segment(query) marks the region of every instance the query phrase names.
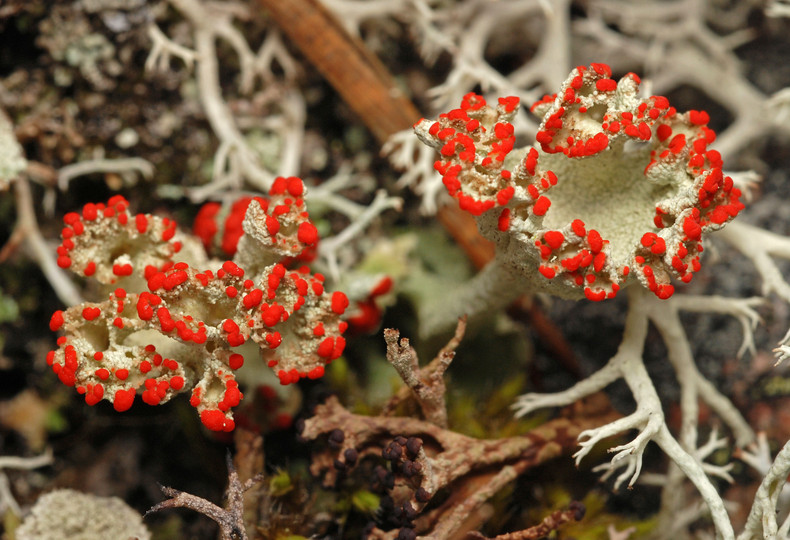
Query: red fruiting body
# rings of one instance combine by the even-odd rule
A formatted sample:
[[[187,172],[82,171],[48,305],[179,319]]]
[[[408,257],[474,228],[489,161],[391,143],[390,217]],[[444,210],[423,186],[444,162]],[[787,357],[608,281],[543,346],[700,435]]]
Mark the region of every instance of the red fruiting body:
[[[274,182],[267,197],[245,197],[235,201],[222,219],[223,213],[222,206],[217,203],[208,203],[201,208],[193,224],[193,232],[199,236],[208,251],[219,247],[222,256],[233,256],[237,251],[239,241],[244,233],[243,225],[245,218],[249,213],[250,205],[254,203],[260,207],[260,215],[256,209],[255,215],[259,215],[260,222],[255,225],[268,234],[267,247],[285,254],[284,264],[289,264],[294,261],[311,261],[315,256],[315,249],[320,236],[304,208],[304,185],[300,178],[292,177],[288,178],[278,177]]]
[[[386,295],[393,288],[393,280],[389,276],[385,276],[372,288],[365,299],[361,301],[357,301],[354,312],[348,316],[347,321],[353,332],[363,334],[371,333],[377,330],[381,321],[382,311],[378,304],[376,299],[381,296]],[[313,329],[315,336],[322,336],[326,333],[322,322]]]
[[[616,296],[622,282],[637,279],[661,299],[673,294],[672,277],[687,283],[698,269],[703,233],[723,226],[741,211],[740,192],[722,172],[721,154],[709,148],[716,135],[707,125],[710,116],[702,110],[679,114],[664,96],[638,97],[639,77],[630,72],[616,82],[608,65],[598,63],[576,67],[558,93],[545,96],[529,109],[543,118],[534,143],[511,171],[504,167],[507,156],[513,149],[516,135],[510,122],[517,107],[516,98],[500,98],[497,108],[488,106],[482,96],[467,93],[459,108],[440,115],[436,122],[422,121],[415,128],[420,139],[440,152],[440,159],[433,164],[449,194],[458,200],[460,208],[477,217],[482,232],[505,248],[513,266],[536,264],[539,274],[551,280],[550,292],[565,286],[567,297],[581,294],[595,301]],[[616,222],[618,213],[610,211],[614,200],[622,207],[634,205],[643,225]],[[574,216],[565,223],[558,223],[554,215]],[[624,152],[626,142],[634,143],[634,152]],[[616,237],[620,245],[611,247],[609,236]],[[629,268],[635,265],[640,270],[629,275]],[[596,229],[588,229],[584,223],[596,223]],[[633,189],[640,182],[644,188]]]
[[[118,196],[105,203],[85,205],[81,212],[64,216],[63,242],[58,249],[58,264],[108,283],[133,277],[148,290],[135,291],[130,286],[116,287],[106,300],[54,312],[50,320],[49,329],[67,334],[57,339],[58,348],[48,353],[45,361],[64,384],[75,387],[90,406],[105,398],[120,412],[130,408],[138,391],[144,404],[162,404],[178,393],[188,390],[206,428],[225,431],[234,429],[231,411],[243,397],[233,373],[244,365],[244,357],[231,349],[253,340],[260,348],[266,363],[283,367],[288,382],[322,376],[325,364],[343,354],[347,324],[339,319],[348,306],[348,298],[340,291],[325,295],[323,275],[312,275],[306,266],[290,272],[287,265],[312,258],[319,235],[304,207],[304,185],[298,177],[277,179],[268,197],[238,201],[220,227],[221,206],[212,202],[199,211],[194,231],[208,248],[221,231],[221,246],[232,252],[238,248],[248,207],[254,203],[261,219],[248,225],[262,238],[271,240],[271,245],[257,246],[253,249],[271,249],[281,263],[265,263],[247,273],[238,262],[226,261],[217,269],[198,271],[185,262],[176,260],[182,241],[175,241],[176,223],[169,219],[140,214],[130,218],[127,201]],[[126,335],[156,333],[203,352],[166,358],[153,343],[141,346],[126,343]],[[377,288],[383,291],[392,285],[384,280]],[[323,332],[313,333],[319,324]]]

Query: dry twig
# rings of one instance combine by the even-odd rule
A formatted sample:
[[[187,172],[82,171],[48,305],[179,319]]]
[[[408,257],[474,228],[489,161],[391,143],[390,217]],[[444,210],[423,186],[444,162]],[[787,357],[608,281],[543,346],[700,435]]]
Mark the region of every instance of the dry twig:
[[[147,511],[144,517],[151,513],[170,508],[187,508],[198,512],[210,518],[219,524],[222,540],[247,540],[248,536],[244,524],[244,492],[262,479],[262,475],[254,477],[242,483],[234,466],[229,452],[226,457],[228,472],[228,486],[225,493],[226,503],[225,509],[200,497],[165,486],[160,486],[162,492],[170,498],[155,505]]]
[[[545,537],[553,531],[557,530],[566,523],[573,521],[579,521],[584,517],[585,511],[583,504],[577,501],[572,501],[566,510],[557,510],[548,516],[539,524],[521,531],[500,535],[492,538],[488,538],[479,533],[475,532],[469,534],[468,538],[484,540],[537,540]]]
[[[443,428],[447,428],[447,414],[444,396],[446,389],[443,376],[455,356],[455,351],[464,335],[466,327],[466,318],[461,318],[458,323],[454,337],[442,348],[434,359],[425,368],[420,368],[416,352],[410,345],[407,338],[400,339],[399,331],[395,329],[385,329],[384,338],[387,345],[387,360],[392,364],[405,384],[384,406],[382,415],[392,415],[396,408],[411,396],[416,399],[426,420]]]
[[[329,448],[314,454],[311,469],[314,476],[323,475],[325,485],[333,485],[365,456],[383,456],[392,462],[392,470],[404,476],[397,484],[408,487],[403,501],[398,501],[400,508],[421,511],[438,491],[452,485],[447,498],[440,506],[424,513],[414,520],[415,529],[437,539],[450,538],[470,525],[465,521],[501,489],[529,469],[575,447],[580,432],[618,416],[607,406],[581,416],[555,419],[521,436],[499,439],[476,439],[445,429],[435,422],[406,417],[356,415],[346,410],[334,396],[316,408],[314,416],[304,422],[301,435],[309,441],[327,434],[330,442]],[[389,356],[396,357],[394,363],[403,363],[408,391],[417,394],[427,387],[418,381],[429,366],[422,370],[415,366],[416,356],[393,329],[388,336]],[[431,365],[451,357],[463,331],[461,322],[455,337]],[[393,538],[397,532],[374,529],[373,538]],[[439,396],[431,396],[434,401],[444,403],[444,395],[442,391]]]

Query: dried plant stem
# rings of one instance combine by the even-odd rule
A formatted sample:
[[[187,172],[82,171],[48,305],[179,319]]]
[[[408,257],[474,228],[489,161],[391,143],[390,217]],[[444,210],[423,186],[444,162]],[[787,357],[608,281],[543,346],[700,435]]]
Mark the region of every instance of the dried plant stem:
[[[170,498],[155,505],[147,511],[145,515],[165,509],[174,508],[187,508],[198,512],[210,518],[219,524],[222,540],[247,540],[248,537],[244,522],[244,492],[261,480],[262,476],[254,477],[242,483],[232,461],[229,452],[226,457],[226,462],[228,470],[228,486],[225,494],[226,504],[223,508],[200,497],[165,486],[160,486],[162,492]]]
[[[360,456],[370,455],[381,456],[382,449],[396,436],[415,437],[430,442],[416,459],[422,465],[419,486],[430,496],[452,484],[449,498],[440,506],[417,519],[416,526],[432,538],[452,538],[465,526],[464,521],[505,485],[527,470],[570,450],[577,445],[577,437],[586,429],[615,419],[618,415],[608,407],[571,418],[559,418],[548,422],[521,436],[499,439],[477,439],[444,429],[433,423],[408,417],[368,416],[354,414],[345,409],[334,396],[316,408],[314,416],[306,420],[302,434],[309,441],[322,435],[341,431],[343,436],[338,448],[330,448],[314,455],[310,471],[316,475],[323,474],[325,484],[332,485],[338,480],[337,459],[351,449]],[[421,503],[412,497],[411,505],[421,507]]]
[[[358,38],[351,36],[328,10],[317,0],[293,0],[286,2],[279,0],[258,0],[283,31],[300,49],[307,58],[340,94],[348,105],[360,116],[379,142],[383,144],[389,136],[399,131],[410,128],[420,117],[420,113],[397,85],[390,74],[377,57],[368,51]]]
[[[466,318],[460,318],[454,336],[427,366],[420,368],[416,352],[409,344],[409,340],[405,338],[401,339],[399,331],[394,329],[385,329],[384,336],[387,347],[387,360],[392,364],[405,384],[385,406],[382,415],[390,415],[396,407],[411,395],[416,398],[426,420],[442,428],[447,427],[444,374],[454,357],[456,349],[463,337],[466,327]]]
[[[491,540],[536,540],[548,536],[551,532],[556,530],[566,523],[573,521],[579,521],[583,518],[585,511],[584,505],[576,501],[572,501],[567,509],[554,511],[539,524],[524,530],[501,535],[488,539],[478,533],[472,533],[467,537],[472,538]]]

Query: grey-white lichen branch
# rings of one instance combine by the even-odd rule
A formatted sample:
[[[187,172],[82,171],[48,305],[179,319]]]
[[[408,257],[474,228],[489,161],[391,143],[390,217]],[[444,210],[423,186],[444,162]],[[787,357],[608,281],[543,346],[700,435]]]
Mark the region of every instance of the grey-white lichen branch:
[[[27,178],[18,178],[13,185],[16,200],[17,220],[10,239],[0,252],[0,262],[4,261],[17,246],[22,246],[30,257],[37,263],[58,297],[64,304],[71,305],[82,302],[82,296],[63,270],[57,266],[55,254],[42,235],[37,222],[32,192]]]
[[[169,68],[169,57],[174,56],[181,59],[190,68],[194,66],[200,102],[212,129],[220,141],[214,160],[212,182],[193,195],[198,201],[209,196],[213,191],[231,188],[239,189],[245,180],[260,191],[268,191],[275,176],[290,176],[297,173],[292,160],[283,161],[276,171],[265,168],[245,139],[223,95],[220,79],[216,43],[220,39],[230,45],[238,57],[240,68],[239,92],[248,93],[252,90],[259,67],[254,55],[244,36],[233,24],[234,17],[247,14],[247,8],[237,4],[220,5],[204,3],[198,0],[172,0],[171,4],[190,22],[192,29],[193,50],[168,38],[153,22],[149,33],[153,45],[146,63],[146,69]],[[301,130],[302,126],[292,127]]]
[[[741,443],[750,442],[754,437],[752,430],[732,405],[708,382],[697,372],[689,352],[680,344],[680,350],[673,350],[677,344],[687,343],[683,336],[673,335],[669,330],[679,330],[677,314],[639,289],[631,289],[629,293],[629,308],[622,342],[617,353],[602,369],[565,391],[554,394],[525,394],[513,405],[517,415],[521,416],[537,409],[549,406],[564,406],[603,389],[617,379],[623,379],[631,391],[636,403],[636,410],[627,416],[600,427],[583,432],[579,437],[581,449],[574,456],[578,463],[601,441],[630,430],[638,431],[633,441],[608,449],[614,456],[608,465],[598,469],[605,471],[607,476],[620,471],[615,481],[616,487],[627,481],[629,486],[633,486],[641,471],[645,448],[651,440],[660,447],[696,486],[706,503],[719,533],[725,538],[733,538],[732,528],[721,497],[709,478],[705,466],[699,458],[696,423],[699,398],[705,400],[735,432]],[[660,399],[644,364],[643,347],[649,322],[664,325],[660,328],[663,338],[677,340],[673,343],[667,343],[681,386],[681,408],[683,412],[683,424],[680,443],[675,439],[667,426]]]
[[[24,514],[12,493],[9,480],[5,473],[5,469],[13,469],[30,470],[50,465],[53,461],[52,449],[47,449],[45,452],[37,456],[27,458],[15,456],[0,456],[0,512],[11,511],[16,517],[20,517]]]
[[[790,470],[790,442],[786,443],[771,463],[767,440],[763,433],[751,448],[751,452],[742,452],[741,459],[753,465],[764,477],[757,492],[743,532],[738,536],[738,540],[749,540],[755,538],[786,539],[790,533],[790,516],[787,516],[787,507],[782,510],[786,516],[784,521],[779,526],[777,519],[780,510],[778,505],[782,502],[786,505],[788,501],[787,493],[785,488]]]

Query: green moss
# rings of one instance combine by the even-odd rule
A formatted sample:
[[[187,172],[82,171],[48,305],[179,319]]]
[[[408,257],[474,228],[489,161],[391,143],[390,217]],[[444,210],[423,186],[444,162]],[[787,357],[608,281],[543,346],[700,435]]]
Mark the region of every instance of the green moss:
[[[372,515],[379,507],[380,497],[372,492],[368,490],[361,489],[354,492],[351,497],[352,506],[357,510],[363,513]]]
[[[275,497],[280,497],[286,495],[295,488],[288,470],[278,470],[269,480],[269,486],[270,494]]]
[[[654,530],[656,523],[652,517],[644,520],[632,519],[622,515],[612,513],[607,510],[607,495],[601,490],[592,490],[581,501],[586,510],[584,518],[580,521],[569,523],[563,526],[557,536],[558,539],[593,540],[609,540],[609,527],[613,527],[619,532],[634,526],[634,532],[631,538],[642,538],[648,533]],[[535,525],[552,512],[566,508],[573,499],[571,495],[564,487],[557,485],[547,485],[543,491],[545,506],[529,511],[530,519]]]

